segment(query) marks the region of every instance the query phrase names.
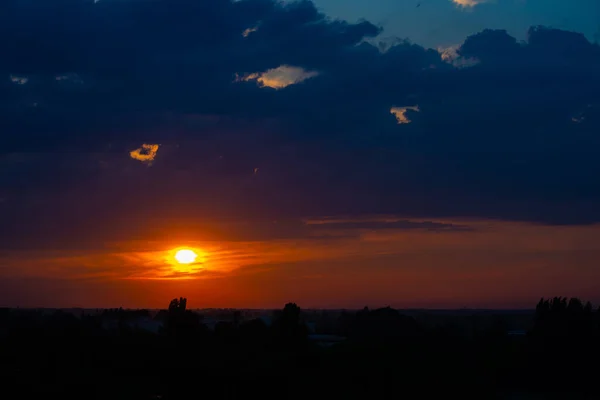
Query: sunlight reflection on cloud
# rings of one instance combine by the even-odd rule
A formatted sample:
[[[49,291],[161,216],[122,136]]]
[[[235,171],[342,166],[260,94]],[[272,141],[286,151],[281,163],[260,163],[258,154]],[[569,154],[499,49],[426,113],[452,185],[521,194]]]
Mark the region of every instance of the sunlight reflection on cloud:
[[[237,75],[235,80],[236,82],[245,81],[256,81],[260,87],[268,87],[276,89],[281,89],[291,85],[296,84],[313,77],[317,76],[319,72],[313,71],[307,71],[302,68],[285,65],[259,73],[252,73],[241,77]]]
[[[474,66],[480,63],[480,60],[473,58],[468,58],[464,57],[459,54],[460,45],[454,45],[456,46],[443,47],[439,47],[437,50],[440,55],[442,60],[447,63],[452,65],[457,68],[466,68]]]
[[[257,31],[258,28],[256,27],[252,27],[254,28],[248,28],[243,31],[242,35],[243,37],[247,37],[253,32]]]
[[[130,158],[140,161],[149,165],[153,162],[160,146],[159,144],[142,144],[141,147],[130,152]]]
[[[29,78],[21,76],[12,75],[10,76],[11,82],[12,82],[19,85],[24,85],[28,83],[29,79]]]
[[[396,118],[398,124],[408,124],[412,122],[413,121],[409,119],[407,115],[407,111],[420,112],[420,109],[418,105],[414,106],[402,107],[393,107],[390,109],[390,113],[394,115]]]
[[[489,2],[489,0],[450,0],[458,6],[462,8],[471,8],[479,4]]]

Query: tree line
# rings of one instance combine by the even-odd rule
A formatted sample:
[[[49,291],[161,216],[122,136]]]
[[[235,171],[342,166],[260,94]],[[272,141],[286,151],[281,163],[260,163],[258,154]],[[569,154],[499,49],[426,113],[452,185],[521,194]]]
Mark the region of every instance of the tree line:
[[[240,312],[234,311],[230,320],[220,322],[210,330],[201,315],[188,309],[186,298],[173,299],[155,318],[163,321],[160,331],[153,333],[125,323],[132,318],[151,318],[148,311],[115,309],[78,317],[62,311],[43,316],[34,311],[0,309],[1,366],[6,382],[4,390],[15,390],[23,396],[48,395],[65,397],[146,399],[215,398],[237,398],[255,396],[263,398],[401,398],[417,391],[422,395],[459,395],[463,398],[499,398],[508,392],[565,393],[570,397],[600,395],[596,379],[600,370],[596,362],[600,353],[600,310],[576,298],[540,299],[532,315],[531,326],[525,335],[512,336],[501,316],[492,324],[467,335],[444,325],[432,325],[388,307],[341,313],[336,319],[337,333],[346,339],[327,347],[311,336],[304,313],[297,304],[289,303],[275,313],[270,324],[261,319],[244,320]],[[108,318],[118,322],[110,330],[102,323]]]

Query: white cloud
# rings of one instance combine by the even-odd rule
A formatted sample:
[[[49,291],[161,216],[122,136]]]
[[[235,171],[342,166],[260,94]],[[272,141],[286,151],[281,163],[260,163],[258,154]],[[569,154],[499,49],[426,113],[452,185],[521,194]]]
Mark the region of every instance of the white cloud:
[[[10,78],[12,82],[16,84],[23,85],[27,84],[29,80],[29,78],[22,76],[11,75]]]
[[[253,32],[257,31],[258,29],[258,27],[254,27],[252,28],[248,28],[243,31],[242,35],[243,37],[247,37]]]
[[[80,76],[76,74],[71,73],[69,74],[55,76],[55,80],[61,82],[70,82],[78,84],[84,83]]]
[[[390,112],[392,114],[395,116],[398,124],[407,124],[412,122],[407,116],[407,111],[421,112],[420,111],[420,109],[418,105],[414,106],[400,107],[391,107]]]
[[[571,118],[571,121],[575,123],[583,123],[586,119],[587,114],[586,116],[588,110],[592,109],[595,105],[589,104],[581,111],[580,111]]]
[[[476,5],[489,2],[491,0],[450,0],[458,6],[462,8],[471,8],[476,6]]]
[[[142,162],[150,166],[155,159],[157,153],[160,146],[159,144],[143,144],[140,148],[134,150],[129,153],[131,158]]]
[[[249,74],[242,77],[236,76],[235,81],[249,81],[253,80],[257,82],[260,87],[268,87],[276,89],[281,89],[291,85],[296,84],[313,77],[317,76],[319,72],[313,71],[307,71],[302,68],[285,65],[272,69],[267,70],[266,72]]]
[[[437,50],[441,57],[443,61],[456,67],[457,68],[465,68],[473,66],[478,64],[479,60],[475,58],[466,58],[461,56],[458,52],[460,45],[454,45],[456,46],[444,47],[439,47]]]

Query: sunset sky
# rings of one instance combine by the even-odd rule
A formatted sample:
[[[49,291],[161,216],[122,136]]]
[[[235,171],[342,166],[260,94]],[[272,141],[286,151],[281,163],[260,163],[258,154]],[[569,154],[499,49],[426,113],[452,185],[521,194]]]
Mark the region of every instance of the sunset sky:
[[[165,307],[174,296],[187,296],[190,307],[280,307],[291,300],[303,307],[340,308],[387,305],[410,308],[532,308],[541,296],[577,296],[600,304],[600,46],[600,2],[596,0],[332,0],[297,1],[251,0],[1,0],[0,9],[0,306],[45,307]],[[173,256],[178,249],[191,249],[199,256],[193,264],[178,264]]]

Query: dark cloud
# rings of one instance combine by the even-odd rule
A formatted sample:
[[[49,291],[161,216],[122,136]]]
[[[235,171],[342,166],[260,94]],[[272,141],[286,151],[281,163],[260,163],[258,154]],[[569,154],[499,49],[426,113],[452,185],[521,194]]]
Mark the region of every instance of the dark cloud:
[[[393,214],[427,218],[463,216],[525,220],[549,223],[589,223],[599,221],[600,174],[600,48],[576,33],[535,26],[522,44],[503,31],[487,30],[467,38],[455,56],[479,62],[468,64],[446,62],[437,51],[402,40],[382,50],[365,40],[380,34],[380,29],[367,21],[352,24],[325,17],[308,1],[282,3],[270,0],[144,1],[106,0],[65,0],[46,2],[7,0],[0,3],[0,215],[6,236],[15,231],[14,238],[52,237],[51,243],[69,238],[97,240],[117,234],[141,236],[162,226],[183,230],[192,219],[219,218],[277,220],[324,215]],[[261,73],[285,65],[319,73],[315,76],[284,88],[260,87],[256,80],[236,82],[236,78]],[[130,158],[128,154],[146,143],[161,144],[151,169]],[[398,124],[390,108],[417,106],[419,110],[408,110],[411,123]]]
[[[351,219],[347,220],[327,219],[308,222],[312,229],[339,230],[384,230],[388,229],[399,230],[421,230],[441,232],[466,231],[473,231],[474,229],[468,225],[447,223],[431,221],[421,221],[401,220],[389,219],[379,219],[353,220]]]

